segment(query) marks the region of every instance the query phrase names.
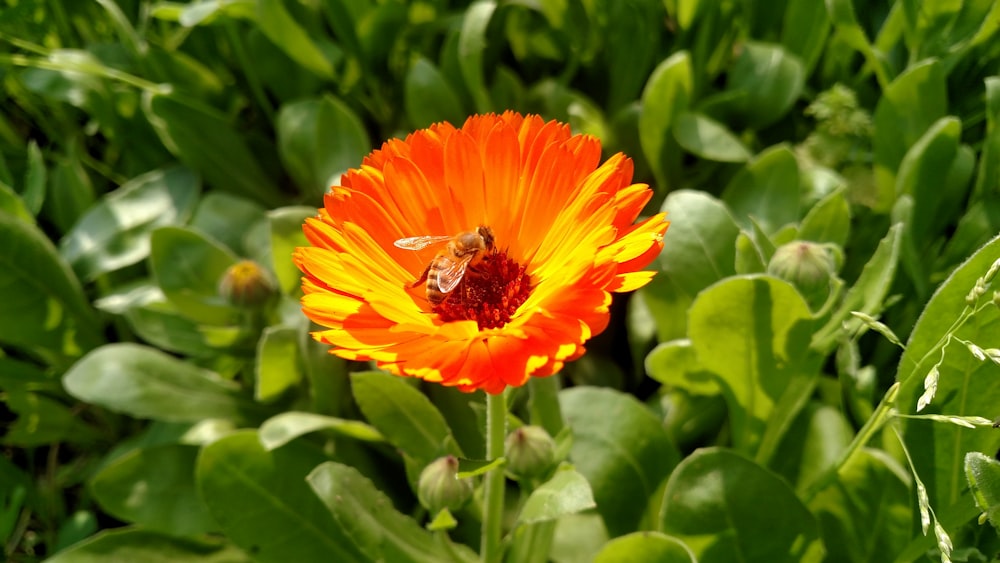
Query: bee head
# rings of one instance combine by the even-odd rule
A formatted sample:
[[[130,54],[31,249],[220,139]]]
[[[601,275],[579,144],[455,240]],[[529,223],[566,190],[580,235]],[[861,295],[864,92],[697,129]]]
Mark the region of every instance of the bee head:
[[[486,250],[492,250],[494,247],[494,236],[491,228],[487,226],[482,226],[482,225],[477,228],[477,233],[482,239]]]

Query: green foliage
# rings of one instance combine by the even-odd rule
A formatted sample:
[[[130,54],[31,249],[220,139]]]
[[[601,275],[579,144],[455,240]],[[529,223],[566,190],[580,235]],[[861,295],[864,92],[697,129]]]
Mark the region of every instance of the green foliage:
[[[484,473],[502,471],[506,460],[485,460],[483,397],[403,380],[327,354],[298,308],[300,274],[290,258],[326,190],[381,142],[438,121],[503,109],[540,113],[600,138],[607,156],[620,151],[634,159],[635,179],[655,189],[645,212],[667,211],[671,222],[652,282],[615,307],[611,325],[565,373],[510,394],[509,426],[540,425],[555,439],[555,462],[538,476],[507,482],[514,495],[503,517],[506,561],[982,561],[997,551],[997,473],[1000,336],[996,278],[1000,262],[1000,3],[986,1],[857,3],[850,0],[759,2],[687,0],[390,1],[4,1],[0,7],[0,402],[6,412],[0,460],[0,540],[10,561],[468,561],[479,547]],[[459,476],[477,487],[475,499],[456,511],[428,515],[415,498],[422,468],[446,454],[460,457]],[[255,262],[275,293],[253,308],[225,299],[219,289],[242,259]],[[813,288],[768,273],[800,272],[795,248],[821,249],[829,267]]]

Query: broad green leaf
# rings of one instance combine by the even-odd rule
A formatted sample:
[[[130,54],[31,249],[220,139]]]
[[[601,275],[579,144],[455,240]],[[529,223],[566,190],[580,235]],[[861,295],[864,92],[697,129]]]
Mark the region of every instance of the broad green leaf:
[[[835,37],[845,44],[864,55],[866,63],[871,66],[880,84],[884,89],[889,81],[887,66],[883,56],[874,49],[861,25],[857,21],[852,0],[825,0],[826,8],[836,32]]]
[[[913,197],[913,214],[907,230],[913,238],[918,251],[923,250],[929,239],[948,223],[959,202],[945,192],[956,191],[959,196],[964,196],[965,186],[947,186],[947,181],[958,154],[961,123],[956,117],[945,117],[935,122],[908,151],[900,164],[896,180],[896,195],[908,194]]]
[[[486,46],[486,30],[496,8],[496,2],[492,0],[476,0],[465,11],[463,16],[461,30],[458,37],[458,60],[461,74],[471,94],[478,112],[484,113],[493,109],[485,83],[483,64],[483,57]]]
[[[565,467],[558,470],[553,477],[531,492],[521,509],[516,524],[525,525],[558,519],[565,515],[578,513],[596,507],[590,485],[586,478],[571,467]]]
[[[787,146],[779,145],[763,152],[747,164],[746,168],[735,176],[723,193],[723,200],[732,212],[737,221],[745,229],[751,229],[751,219],[761,226],[766,234],[774,234],[779,228],[797,221],[799,217],[800,186],[799,169],[795,156]]]
[[[360,167],[362,160],[371,150],[371,144],[364,126],[356,114],[345,104],[330,94],[320,98],[304,100],[284,105],[278,114],[276,123],[279,153],[286,169],[303,192],[318,202],[331,186],[340,184],[341,177],[348,169]]]
[[[820,491],[809,504],[810,510],[817,517],[827,551],[827,560],[860,563],[875,561],[893,561],[913,535],[913,513],[909,476],[896,460],[880,450],[862,449],[854,455],[839,469],[836,483]]]
[[[414,520],[395,509],[391,500],[355,468],[332,462],[326,462],[315,468],[307,477],[308,483],[342,529],[355,543],[369,561],[407,561],[432,563],[442,561],[477,561],[476,555],[466,547],[456,544],[444,545]]]
[[[697,560],[689,547],[678,539],[656,531],[645,531],[633,533],[614,539],[607,543],[594,559],[594,563],[628,563],[640,561],[655,561],[659,563],[696,563]]]
[[[168,302],[158,287],[145,283],[137,289],[142,294],[126,305],[122,312],[131,329],[146,342],[165,350],[200,358],[215,356],[221,351],[252,351],[252,345],[247,342],[247,330],[239,325],[227,326],[215,326],[199,324],[181,313],[173,303]]]
[[[165,146],[186,165],[198,172],[213,188],[252,198],[269,207],[278,206],[284,198],[277,190],[278,183],[269,177],[258,163],[259,159],[252,153],[245,139],[225,117],[212,108],[169,95],[158,94],[147,91],[143,94],[142,106],[147,118]]]
[[[67,232],[94,204],[96,197],[93,184],[77,153],[80,150],[73,146],[69,153],[56,160],[48,177],[48,191],[40,214],[55,225],[59,232]]]
[[[221,243],[236,254],[251,257],[250,252],[255,249],[248,239],[251,226],[266,219],[264,208],[257,203],[242,197],[221,192],[210,192],[200,199],[192,217],[189,226]]]
[[[661,343],[654,348],[645,359],[646,372],[652,378],[673,389],[683,389],[692,394],[709,395],[719,394],[720,390],[716,375],[709,371],[705,370],[699,362],[696,351],[689,339],[678,339]]]
[[[598,16],[606,26],[603,31],[605,38],[602,53],[607,65],[606,71],[608,78],[606,107],[609,112],[616,111],[635,99],[647,78],[657,55],[661,28],[660,23],[665,14],[660,3],[641,0],[619,0],[602,4],[602,13]]]
[[[751,157],[751,153],[733,133],[724,125],[702,114],[689,112],[683,112],[675,117],[673,124],[673,136],[681,147],[697,156],[708,160],[722,162],[747,162]]]
[[[735,452],[716,448],[700,449],[684,459],[671,474],[664,492],[665,501],[660,516],[660,530],[677,538],[689,545],[699,561],[745,561],[794,562],[818,560],[823,551],[816,519],[781,478]]]
[[[701,292],[692,305],[689,314],[689,334],[700,364],[719,377],[719,383],[728,404],[732,426],[732,439],[736,448],[750,455],[755,454],[765,435],[765,429],[773,415],[789,416],[795,413],[775,412],[776,405],[792,400],[785,393],[799,389],[799,379],[811,380],[816,376],[818,368],[807,347],[813,323],[808,305],[790,283],[767,276],[742,276],[729,278]]]
[[[240,312],[221,296],[218,287],[227,269],[236,262],[237,257],[228,249],[198,232],[187,228],[173,227],[162,227],[152,233],[151,241],[150,264],[155,282],[169,301],[183,314],[198,322],[217,325],[235,324]]]
[[[952,325],[967,308],[966,297],[975,286],[977,278],[984,276],[1000,256],[1000,238],[994,238],[954,271],[932,297],[916,322],[900,361],[896,377],[901,386],[894,405],[902,413],[916,413],[917,398],[924,393],[924,379],[934,365],[938,365],[939,377],[936,396],[922,413],[962,416],[993,416],[1000,401],[1000,387],[994,384],[1000,368],[990,360],[980,361],[958,339],[971,342],[983,349],[1000,348],[1000,310],[990,302],[990,291],[980,298],[971,318],[952,330]],[[966,486],[963,472],[964,454],[970,451],[995,452],[1000,446],[1000,433],[977,430],[923,420],[903,420],[903,433],[917,471],[926,486],[932,507],[940,511],[957,502]]]
[[[827,44],[827,40],[831,26],[830,18],[823,0],[798,0],[788,3],[785,11],[781,33],[781,43],[790,52],[798,56],[803,64],[805,75],[809,76]]]
[[[659,339],[663,341],[687,337],[687,311],[698,292],[723,278],[735,274],[735,240],[739,232],[739,228],[727,209],[720,201],[701,191],[680,190],[670,193],[661,207],[673,217],[683,217],[684,221],[674,221],[664,236],[664,247],[658,259],[659,274],[640,293],[657,324]]]
[[[308,30],[299,25],[289,12],[285,8],[281,0],[256,0],[256,22],[259,28],[275,45],[284,50],[289,57],[306,69],[327,80],[333,80],[335,76],[333,66],[320,47],[311,40]]]
[[[902,225],[898,224],[893,226],[881,241],[854,284],[847,292],[841,304],[824,326],[813,335],[810,346],[824,356],[835,348],[840,334],[854,334],[860,327],[861,321],[851,315],[852,311],[876,316],[882,311],[885,299],[891,286],[899,259],[902,235]]]
[[[278,398],[287,390],[300,382],[302,378],[298,360],[298,345],[300,332],[297,328],[284,326],[270,326],[265,329],[257,344],[257,361],[255,367],[255,399],[262,402],[270,401]]]
[[[21,191],[21,197],[26,207],[32,216],[37,216],[45,200],[48,177],[43,155],[36,142],[32,139],[27,146],[27,164],[28,168],[25,174],[24,185]]]
[[[979,452],[968,452],[965,457],[965,471],[969,486],[972,491],[977,506],[996,529],[1000,530],[1000,461]]]
[[[73,357],[100,344],[102,330],[78,280],[43,232],[34,225],[0,211],[0,284],[8,298],[0,300],[0,343],[15,346],[42,348],[57,356]]]
[[[20,195],[12,188],[4,183],[0,182],[0,211],[27,223],[31,224],[35,224],[35,217],[29,209]]]
[[[292,253],[296,247],[309,245],[302,229],[306,217],[314,217],[318,214],[317,207],[284,207],[268,212],[271,237],[271,249],[274,260],[274,270],[283,294],[293,294],[299,291],[301,284],[301,272],[291,260]]]
[[[568,425],[574,434],[571,458],[577,469],[590,483],[595,501],[611,536],[621,535],[635,529],[650,498],[678,460],[678,453],[670,443],[659,420],[640,403],[630,396],[613,390],[588,387],[576,387],[560,392],[560,404]],[[602,416],[593,416],[598,411]]]
[[[913,65],[893,81],[880,98],[874,114],[874,132],[873,141],[875,176],[881,194],[895,194],[897,171],[910,147],[918,141],[933,123],[945,116],[948,109],[945,77],[940,64],[932,60]],[[886,210],[892,205],[892,199],[881,203],[879,210]]]
[[[464,117],[461,102],[441,73],[433,63],[423,57],[417,57],[408,70],[404,83],[404,101],[407,117],[411,126],[415,128],[424,128],[436,122],[445,121],[455,124],[460,123]]]
[[[215,526],[195,489],[194,470],[199,446],[172,444],[132,450],[103,467],[90,482],[90,490],[103,510],[121,520],[175,536],[190,536],[213,531]]]
[[[993,76],[985,79],[985,94],[986,102],[985,106],[986,130],[973,193],[980,197],[988,193],[994,193],[1000,185],[1000,76]]]
[[[238,385],[223,379],[215,373],[152,348],[126,343],[105,345],[93,351],[77,362],[63,377],[63,383],[68,393],[81,400],[138,418],[148,418],[170,422],[196,422],[204,418],[224,418],[243,421],[251,406],[240,394]]]
[[[307,474],[327,459],[319,450],[300,442],[293,442],[273,451],[263,449],[256,431],[246,430],[232,434],[204,447],[197,460],[196,479],[199,491],[216,522],[228,538],[262,563],[294,561],[298,563],[359,562],[368,560],[344,527],[337,522],[306,482]]]
[[[691,61],[688,52],[680,51],[663,61],[653,70],[642,93],[642,111],[639,117],[639,133],[642,149],[657,179],[658,191],[665,191],[671,186],[675,176],[680,173],[682,155],[673,136],[673,125],[678,115],[689,107],[693,93],[693,82]]]
[[[17,415],[17,419],[10,423],[1,441],[9,445],[27,448],[42,446],[56,442],[69,442],[86,446],[91,444],[101,436],[90,424],[81,424],[73,410],[61,402],[43,394],[4,387],[3,401],[7,409]]]
[[[289,411],[275,416],[261,424],[259,432],[262,445],[269,451],[279,448],[297,437],[320,430],[329,430],[339,435],[368,442],[383,442],[384,438],[376,429],[360,421],[332,417],[313,413]]]
[[[837,463],[855,435],[854,429],[840,409],[812,401],[798,413],[767,466],[787,480],[797,491],[801,491]]]
[[[727,89],[740,95],[735,99],[742,121],[752,128],[759,129],[771,124],[786,114],[799,97],[804,86],[805,74],[801,60],[778,45],[755,42],[747,42],[742,45],[742,50],[729,71]]]
[[[60,253],[82,279],[92,280],[103,274],[140,262],[150,254],[150,233],[160,226],[183,224],[190,216],[200,191],[200,180],[190,169],[178,166],[152,171],[132,179],[106,195],[85,213],[61,241]]]
[[[107,529],[68,548],[45,560],[48,563],[131,563],[140,561],[144,563],[250,563],[254,560],[244,552],[227,543],[173,537],[149,530],[132,527]]]
[[[576,563],[582,561],[592,561],[595,556],[608,542],[608,533],[603,523],[601,516],[595,513],[585,513],[568,515],[556,521],[556,526],[552,541],[550,556],[555,563]]]
[[[851,212],[844,190],[837,190],[823,198],[811,208],[801,222],[798,238],[802,240],[824,243],[833,243],[843,248],[846,244],[850,230]]]
[[[421,468],[442,455],[451,454],[459,455],[449,429],[442,415],[426,397],[403,379],[383,372],[371,371],[350,374],[354,397],[368,422],[377,429],[396,447],[416,460]]]

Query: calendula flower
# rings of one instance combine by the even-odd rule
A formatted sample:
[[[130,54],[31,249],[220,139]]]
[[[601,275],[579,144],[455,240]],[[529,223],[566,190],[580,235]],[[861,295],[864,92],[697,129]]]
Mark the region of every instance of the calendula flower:
[[[633,225],[652,193],[646,184],[631,184],[633,162],[620,153],[601,163],[601,143],[590,135],[571,135],[568,125],[511,112],[470,117],[460,129],[445,122],[387,142],[344,175],[340,186],[332,186],[317,217],[307,219],[303,229],[311,246],[297,249],[293,258],[304,274],[302,306],[306,316],[327,329],[312,333],[317,340],[332,346],[334,355],[353,360],[372,360],[389,373],[495,394],[510,386],[522,386],[529,378],[553,374],[584,352],[584,343],[607,327],[611,292],[627,292],[647,284],[654,272],[640,271],[659,254],[668,224],[663,213]]]

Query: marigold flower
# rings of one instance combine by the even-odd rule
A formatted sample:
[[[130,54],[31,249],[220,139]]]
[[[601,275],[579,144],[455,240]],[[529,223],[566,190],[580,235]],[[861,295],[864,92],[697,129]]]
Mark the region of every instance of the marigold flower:
[[[584,352],[584,343],[607,327],[611,292],[627,292],[645,285],[655,273],[641,270],[659,254],[668,224],[663,213],[632,225],[653,192],[644,184],[631,184],[633,162],[619,152],[600,165],[601,143],[590,135],[571,135],[568,125],[511,112],[470,117],[460,129],[445,122],[387,142],[342,177],[342,185],[331,188],[317,217],[307,219],[303,229],[311,246],[296,249],[294,260],[304,274],[302,308],[309,318],[326,329],[312,333],[318,341],[334,346],[332,353],[351,360],[373,360],[389,373],[495,394],[510,386],[522,386],[530,377],[551,375]]]

